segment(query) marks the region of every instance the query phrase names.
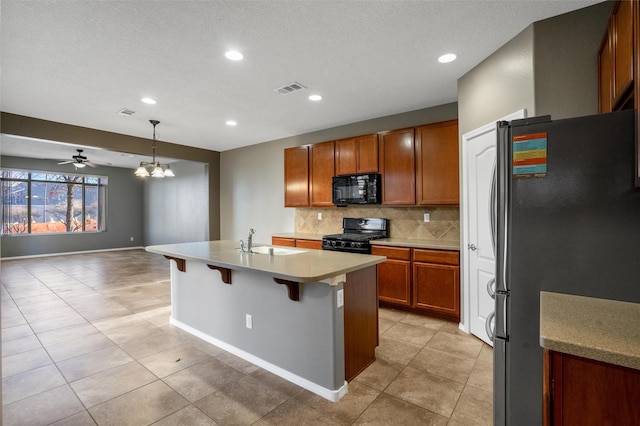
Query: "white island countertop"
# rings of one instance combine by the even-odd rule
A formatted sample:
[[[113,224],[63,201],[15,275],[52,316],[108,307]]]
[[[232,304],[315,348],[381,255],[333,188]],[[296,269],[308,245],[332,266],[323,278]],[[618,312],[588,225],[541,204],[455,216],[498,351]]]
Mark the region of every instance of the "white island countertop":
[[[540,295],[540,345],[546,349],[631,368],[640,369],[640,304],[566,294],[547,292],[542,291]]]
[[[234,270],[247,270],[263,272],[273,277],[302,283],[320,281],[358,270],[384,262],[387,257],[340,252],[307,249],[275,247],[276,253],[288,253],[272,255],[260,253],[244,253],[239,250],[239,243],[235,241],[220,240],[216,241],[186,243],[150,246],[146,247],[147,251],[185,260],[197,261]],[[273,247],[257,243],[254,247]]]

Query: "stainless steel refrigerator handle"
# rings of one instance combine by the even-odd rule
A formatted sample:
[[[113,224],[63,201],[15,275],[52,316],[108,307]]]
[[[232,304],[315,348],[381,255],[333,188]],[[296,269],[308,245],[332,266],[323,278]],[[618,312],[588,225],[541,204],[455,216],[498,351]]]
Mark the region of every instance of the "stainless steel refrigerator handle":
[[[494,311],[490,313],[486,319],[485,324],[485,330],[489,338],[492,342],[495,340],[495,334],[493,328],[491,324],[495,317],[495,311]]]
[[[491,189],[489,208],[490,212],[489,213],[491,229],[491,240],[494,257],[495,259],[496,253],[496,224],[497,220],[496,215],[497,201],[496,203],[497,171],[497,160],[498,159],[494,160],[492,176]]]
[[[488,281],[486,290],[492,299],[495,299],[495,289],[492,287],[494,286],[496,282],[496,278],[495,277]]]

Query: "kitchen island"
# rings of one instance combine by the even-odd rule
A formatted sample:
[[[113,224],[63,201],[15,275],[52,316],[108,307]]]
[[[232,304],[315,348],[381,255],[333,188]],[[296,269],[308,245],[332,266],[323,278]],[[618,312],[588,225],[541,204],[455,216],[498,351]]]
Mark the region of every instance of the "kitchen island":
[[[337,402],[347,391],[347,382],[374,361],[378,337],[376,264],[386,261],[386,257],[326,251],[264,246],[254,247],[255,253],[242,252],[235,241],[202,242],[151,246],[145,250],[163,255],[171,261],[171,324],[327,399]]]

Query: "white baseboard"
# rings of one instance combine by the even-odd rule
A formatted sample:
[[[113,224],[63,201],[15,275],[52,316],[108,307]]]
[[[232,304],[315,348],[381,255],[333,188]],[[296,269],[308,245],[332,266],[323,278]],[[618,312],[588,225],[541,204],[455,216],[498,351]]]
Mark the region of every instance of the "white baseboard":
[[[348,391],[348,383],[345,381],[343,385],[337,390],[328,389],[295,374],[236,347],[217,339],[191,327],[172,317],[171,316],[170,323],[175,326],[205,341],[237,356],[274,374],[286,380],[312,392],[330,401],[335,402],[339,401]]]
[[[31,255],[8,257],[2,257],[1,260],[12,260],[33,258],[46,257],[59,256],[79,254],[96,253],[100,252],[119,251],[129,250],[144,249],[144,246],[136,246],[132,247],[114,248],[105,249],[87,250],[68,252],[47,253],[43,254]]]

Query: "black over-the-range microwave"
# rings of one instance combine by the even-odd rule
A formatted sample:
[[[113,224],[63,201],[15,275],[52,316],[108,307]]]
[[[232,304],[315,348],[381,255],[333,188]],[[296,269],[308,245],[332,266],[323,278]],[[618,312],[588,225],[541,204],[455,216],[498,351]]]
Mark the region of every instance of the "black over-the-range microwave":
[[[345,206],[351,204],[381,204],[381,175],[376,172],[371,174],[365,174],[336,176],[332,178],[332,203],[338,206]]]

